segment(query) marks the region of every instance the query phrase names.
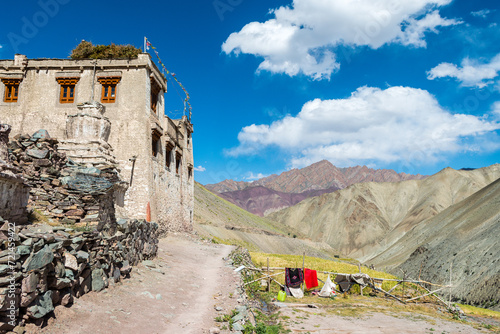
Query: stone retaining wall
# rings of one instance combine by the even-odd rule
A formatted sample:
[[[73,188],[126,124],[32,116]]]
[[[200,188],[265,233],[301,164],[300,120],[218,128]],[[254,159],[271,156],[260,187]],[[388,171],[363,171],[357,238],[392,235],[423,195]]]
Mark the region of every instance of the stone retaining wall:
[[[117,222],[116,232],[111,234],[108,230],[87,232],[79,232],[60,226],[52,227],[45,225],[25,227],[21,229],[7,222],[0,230],[9,230],[9,239],[0,242],[0,334],[28,322],[34,322],[38,325],[43,325],[47,318],[51,316],[55,305],[70,305],[75,297],[77,298],[90,291],[100,291],[128,276],[132,266],[145,259],[153,258],[157,254],[158,242],[157,234],[158,224],[144,221],[122,219]]]

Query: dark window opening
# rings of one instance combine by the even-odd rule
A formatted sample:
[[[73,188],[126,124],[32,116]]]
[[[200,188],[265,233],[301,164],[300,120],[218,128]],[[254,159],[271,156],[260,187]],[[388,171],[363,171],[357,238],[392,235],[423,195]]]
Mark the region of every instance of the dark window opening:
[[[179,172],[181,164],[182,155],[180,153],[176,153],[176,173],[179,174]]]
[[[167,143],[166,146],[166,158],[165,156],[166,162],[166,167],[169,168],[171,167],[172,157],[172,152],[174,147],[173,146],[171,143]]]
[[[159,153],[160,149],[160,142],[161,134],[156,131],[153,131],[152,136],[152,156],[157,157]]]
[[[155,112],[153,113],[157,113],[157,107],[159,96],[161,89],[154,79],[152,77],[151,79],[151,109]]]
[[[191,178],[193,175],[193,169],[194,168],[190,167],[188,169],[188,179],[192,179]]]

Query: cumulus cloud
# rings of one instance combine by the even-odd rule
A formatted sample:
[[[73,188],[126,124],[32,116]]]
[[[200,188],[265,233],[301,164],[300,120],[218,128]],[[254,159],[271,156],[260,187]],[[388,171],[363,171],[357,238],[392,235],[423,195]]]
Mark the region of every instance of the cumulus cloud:
[[[486,18],[489,13],[490,15],[491,11],[488,9],[482,9],[484,10],[475,11],[471,12],[471,15],[474,16],[479,17]]]
[[[302,167],[326,158],[338,166],[346,166],[354,163],[363,164],[376,162],[391,163],[411,160],[417,155],[429,160],[437,159],[440,154],[473,150],[475,140],[500,128],[500,123],[487,121],[479,117],[463,114],[452,114],[441,107],[433,95],[424,90],[407,87],[393,87],[383,90],[371,87],[361,87],[345,99],[324,100],[316,99],[306,103],[297,116],[288,116],[271,124],[251,125],[243,128],[238,135],[240,145],[228,151],[231,156],[258,154],[265,147],[276,147],[287,152],[293,157],[290,162],[293,167]]]
[[[194,166],[194,170],[199,172],[203,172],[206,171],[206,168],[200,165],[201,166],[195,167]]]
[[[375,49],[389,43],[397,43],[419,47],[425,47],[425,33],[429,32],[438,33],[437,28],[462,23],[457,20],[442,18],[436,8],[449,4],[452,0],[404,0],[400,1],[386,0],[375,1],[371,0],[294,0],[290,6],[279,8],[271,11],[274,17],[265,22],[250,22],[238,32],[232,33],[222,45],[222,50],[227,54],[237,54],[241,53],[252,54],[263,59],[257,71],[265,70],[274,73],[284,73],[292,77],[301,73],[315,79],[329,79],[332,73],[339,69],[340,65],[334,51],[336,46],[342,45],[355,46],[367,46]]]
[[[498,54],[492,58],[490,62],[482,63],[476,60],[472,60],[468,58],[463,59],[460,67],[451,63],[441,63],[427,72],[427,79],[432,80],[439,78],[450,77],[460,81],[462,86],[471,87],[477,87],[481,88],[493,83],[495,78],[498,76],[500,69],[500,54]]]
[[[254,174],[253,172],[249,172],[247,176],[243,179],[250,181],[252,181],[260,179],[269,176],[262,173],[260,173]]]

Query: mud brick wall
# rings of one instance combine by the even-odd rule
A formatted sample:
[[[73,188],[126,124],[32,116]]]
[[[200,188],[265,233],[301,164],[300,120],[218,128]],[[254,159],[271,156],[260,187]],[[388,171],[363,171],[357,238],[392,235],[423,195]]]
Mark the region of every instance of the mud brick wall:
[[[28,322],[34,322],[40,326],[51,316],[56,305],[68,306],[73,303],[74,298],[78,298],[91,291],[100,291],[128,276],[132,269],[138,262],[156,256],[158,247],[157,224],[144,221],[120,219],[117,223],[116,231],[112,233],[108,230],[88,232],[79,232],[60,226],[53,227],[45,226],[16,227],[10,235],[12,240],[2,240],[0,246],[0,334],[13,329],[14,325],[21,326]],[[7,222],[1,229],[10,229]]]

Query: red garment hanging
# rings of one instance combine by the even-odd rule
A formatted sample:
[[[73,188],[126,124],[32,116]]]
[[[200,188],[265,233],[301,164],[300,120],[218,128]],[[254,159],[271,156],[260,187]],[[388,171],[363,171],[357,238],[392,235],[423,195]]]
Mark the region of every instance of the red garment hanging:
[[[311,270],[307,268],[305,268],[304,277],[305,285],[306,283],[306,288],[309,289],[316,287],[318,287],[317,271],[315,270]]]

